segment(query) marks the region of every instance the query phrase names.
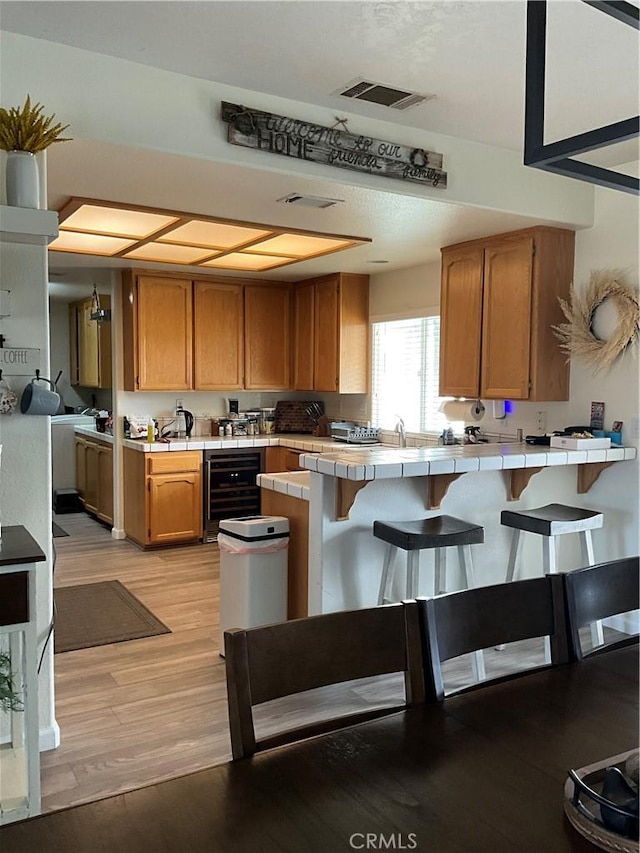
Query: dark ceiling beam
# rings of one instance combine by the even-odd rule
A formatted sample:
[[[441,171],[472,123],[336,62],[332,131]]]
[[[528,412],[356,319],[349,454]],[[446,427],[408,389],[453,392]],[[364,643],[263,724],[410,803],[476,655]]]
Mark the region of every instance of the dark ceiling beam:
[[[621,0],[582,0],[587,4],[613,17],[619,21],[636,29],[640,29],[640,9],[632,4]]]

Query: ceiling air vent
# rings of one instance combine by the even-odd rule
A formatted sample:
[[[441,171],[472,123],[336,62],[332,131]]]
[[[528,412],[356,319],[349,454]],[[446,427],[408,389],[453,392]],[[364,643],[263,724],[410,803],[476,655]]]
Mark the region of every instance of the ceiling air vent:
[[[357,79],[332,93],[347,98],[366,101],[398,110],[405,110],[427,101],[434,99],[436,96],[432,94],[423,94],[401,90],[371,81]]]
[[[324,209],[340,203],[344,203],[344,200],[340,199],[320,197],[292,193],[276,201],[289,204],[294,204],[299,206]]]

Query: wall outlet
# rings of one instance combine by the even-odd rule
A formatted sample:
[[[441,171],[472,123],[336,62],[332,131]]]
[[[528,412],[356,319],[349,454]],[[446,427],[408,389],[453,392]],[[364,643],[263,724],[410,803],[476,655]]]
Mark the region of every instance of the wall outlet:
[[[183,399],[181,398],[177,398],[176,401],[176,409],[182,409],[183,407]]]
[[[536,411],[536,430],[542,433],[545,433],[547,428],[547,411]]]

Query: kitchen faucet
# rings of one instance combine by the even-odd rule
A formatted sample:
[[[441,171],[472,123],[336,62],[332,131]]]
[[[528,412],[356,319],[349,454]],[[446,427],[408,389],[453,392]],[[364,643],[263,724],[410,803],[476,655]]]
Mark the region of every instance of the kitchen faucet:
[[[405,423],[402,417],[395,415],[397,422],[395,427],[395,431],[399,434],[399,448],[406,448],[406,436]]]

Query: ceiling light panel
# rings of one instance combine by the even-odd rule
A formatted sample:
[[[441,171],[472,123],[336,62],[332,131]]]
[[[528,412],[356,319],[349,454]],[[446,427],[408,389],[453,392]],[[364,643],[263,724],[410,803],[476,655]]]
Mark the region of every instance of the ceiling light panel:
[[[126,209],[113,208],[105,206],[87,205],[82,205],[79,209],[64,220],[60,225],[61,229],[140,239],[144,239],[175,222],[180,221],[178,217],[162,214],[158,214]]]
[[[58,238],[48,245],[50,250],[101,256],[112,256],[135,244],[137,240],[126,239],[115,237],[60,230]]]
[[[293,258],[303,258],[324,252],[335,251],[350,245],[351,241],[332,238],[325,238],[295,234],[282,234],[264,241],[257,245],[247,249],[246,251],[271,253]]]
[[[276,256],[242,253],[232,253],[213,260],[202,263],[201,266],[228,269],[259,271],[265,271],[290,262],[293,259]]]
[[[207,217],[178,211],[120,205],[114,202],[72,197],[59,211],[61,223],[59,237],[48,247],[55,251],[173,264],[259,272],[370,242],[368,238],[350,237],[302,231],[293,233],[276,226]]]
[[[199,247],[164,244],[157,242],[152,242],[139,247],[127,253],[122,257],[134,259],[183,264],[197,264],[202,260],[209,257],[213,254],[211,250]]]
[[[193,220],[170,231],[157,239],[161,242],[188,245],[216,249],[232,249],[267,236],[273,232],[269,230],[263,230],[201,220]]]

